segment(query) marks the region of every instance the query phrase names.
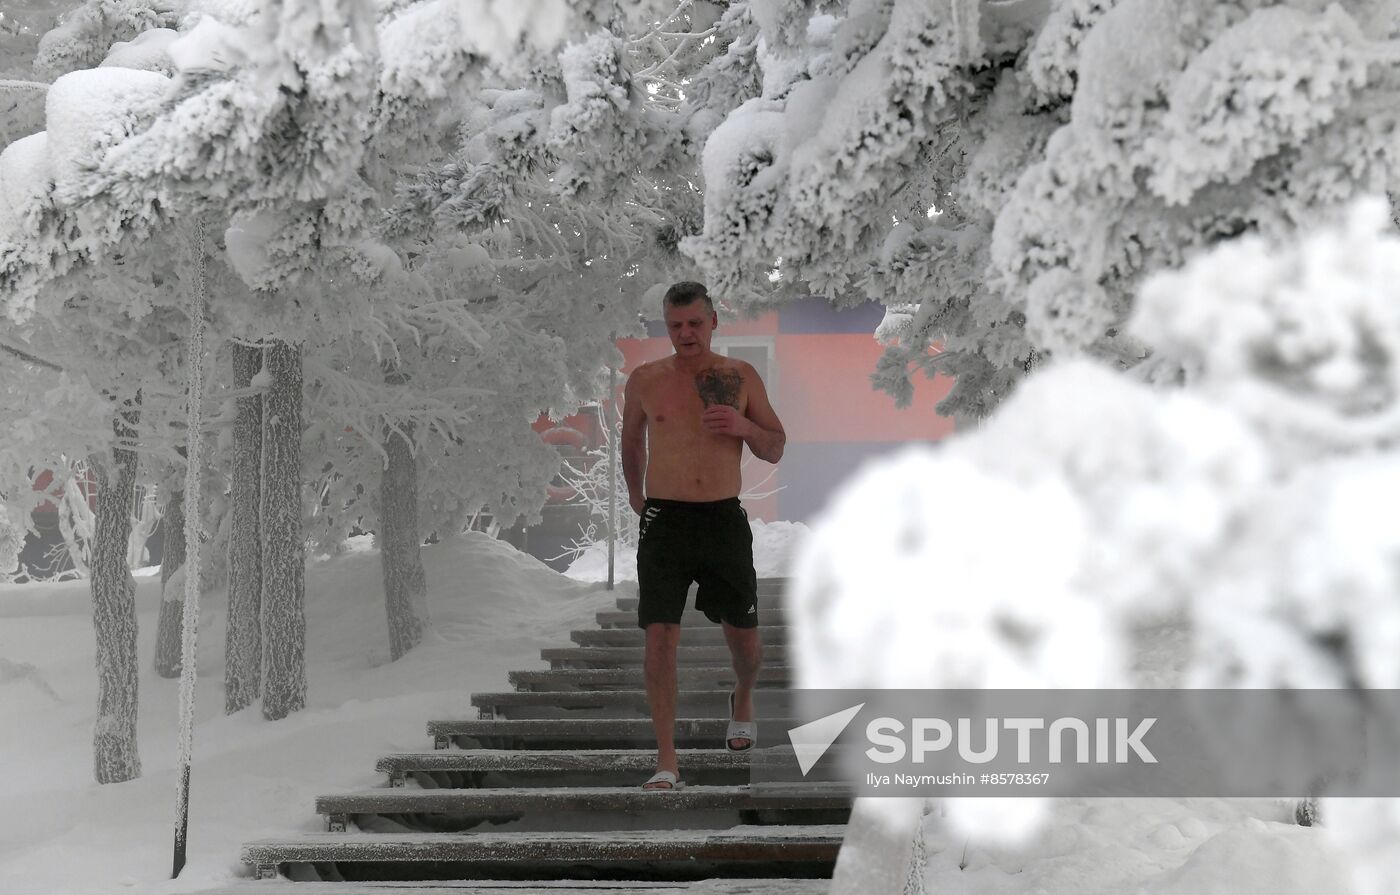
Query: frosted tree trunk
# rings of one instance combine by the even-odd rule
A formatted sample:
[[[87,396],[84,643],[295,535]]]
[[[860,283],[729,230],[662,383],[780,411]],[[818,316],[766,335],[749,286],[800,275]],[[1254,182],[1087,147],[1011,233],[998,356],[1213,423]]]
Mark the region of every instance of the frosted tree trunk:
[[[181,633],[184,607],[183,590],[168,587],[170,577],[185,564],[186,556],[184,501],[184,490],[172,490],[167,500],[163,516],[163,546],[161,560],[161,600],[157,631],[154,667],[157,674],[165,678],[177,678],[180,672]]]
[[[74,471],[74,475],[68,487],[64,488],[58,511],[58,526],[64,542],[66,556],[79,577],[90,577],[89,565],[93,534],[93,516],[89,501],[92,492],[88,477],[89,466],[81,463]],[[64,571],[61,565],[56,567],[55,571]]]
[[[261,646],[260,613],[262,590],[262,543],[260,518],[262,435],[262,397],[256,395],[237,399],[233,436],[228,557],[228,619],[226,637],[225,712],[231,714],[251,705],[261,691]],[[233,343],[233,388],[247,390],[262,366],[262,349]]]
[[[264,366],[272,381],[263,402],[262,480],[261,518],[263,587],[261,604],[263,716],[275,721],[304,707],[306,695],[305,669],[304,552],[301,511],[302,365],[300,346],[278,341],[264,349]]]
[[[428,619],[425,575],[421,560],[418,530],[416,459],[411,446],[412,425],[406,424],[397,431],[390,429],[386,435],[387,464],[381,479],[378,541],[383,571],[391,660],[397,660],[420,642]],[[387,376],[389,382],[401,381],[398,373]]]
[[[95,778],[100,784],[122,782],[141,776],[136,731],[138,703],[137,618],[135,608],[135,582],[126,563],[131,526],[130,508],[134,493],[138,455],[126,445],[134,444],[139,411],[134,400],[122,409],[113,424],[119,442],[108,457],[95,457],[93,465],[97,476],[97,509],[90,567],[98,677],[98,705],[94,736]]]
[[[162,514],[157,505],[157,494],[152,490],[147,490],[133,518],[127,551],[127,568],[138,568],[146,564],[148,554],[146,544],[159,525]]]

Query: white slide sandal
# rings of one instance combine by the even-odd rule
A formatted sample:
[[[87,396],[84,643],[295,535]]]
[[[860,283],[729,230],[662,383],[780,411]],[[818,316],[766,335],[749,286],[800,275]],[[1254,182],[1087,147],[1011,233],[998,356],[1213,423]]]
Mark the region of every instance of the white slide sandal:
[[[663,770],[657,772],[641,786],[644,790],[661,792],[678,790],[685,787],[685,783],[679,779],[677,774],[670,771]]]

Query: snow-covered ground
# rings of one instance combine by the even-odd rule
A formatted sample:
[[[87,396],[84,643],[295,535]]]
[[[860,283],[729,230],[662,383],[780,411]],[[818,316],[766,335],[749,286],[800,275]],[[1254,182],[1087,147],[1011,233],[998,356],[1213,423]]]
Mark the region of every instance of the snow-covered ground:
[[[385,752],[431,749],[424,723],[433,718],[474,717],[471,692],[505,689],[508,670],[539,666],[538,649],[567,643],[569,631],[593,624],[593,614],[616,600],[602,586],[568,579],[500,541],[471,533],[424,550],[433,623],[422,646],[390,665],[379,558],[364,539],[341,556],[308,564],[308,708],[281,722],[264,722],[256,708],[229,717],[223,714],[222,676],[225,609],[221,594],[206,599],[201,619],[188,864],[178,883],[169,883],[175,800],[178,681],[161,679],[151,670],[159,595],[159,578],[138,577],[141,670],[139,732],[143,778],[102,787],[92,781],[91,733],[96,700],[95,649],[86,582],[0,586],[0,749],[6,778],[0,785],[0,891],[8,895],[71,895],[118,892],[162,893],[191,891],[239,876],[238,848],[245,839],[324,829],[313,807],[317,794],[380,785],[374,758]]]
[[[469,693],[505,688],[507,670],[539,666],[538,648],[562,643],[616,597],[597,583],[560,575],[502,542],[472,533],[425,550],[433,622],[424,644],[398,663],[388,664],[378,556],[364,540],[339,557],[311,562],[307,578],[309,706],[280,723],[265,723],[254,709],[227,718],[222,713],[223,606],[218,596],[207,599],[202,619],[189,863],[179,882],[168,881],[173,830],[177,682],[157,678],[151,668],[159,579],[138,578],[142,663],[140,738],[144,777],[123,785],[99,786],[92,782],[90,740],[95,695],[94,648],[85,582],[0,586],[0,750],[6,774],[0,789],[0,892],[35,895],[137,892],[157,895],[198,890],[243,874],[237,855],[243,840],[322,829],[312,804],[316,794],[379,785],[373,759],[382,752],[430,749],[423,725],[432,717],[470,717]],[[966,895],[1345,895],[1341,867],[1317,831],[1292,825],[1287,805],[1269,800],[1075,800],[1060,802],[1047,832],[1026,846],[994,849],[945,832],[935,817],[927,818],[927,892]],[[758,525],[755,539],[760,575],[782,572],[800,527]],[[1139,663],[1148,680],[1166,680],[1180,667],[1184,637],[1156,638]]]

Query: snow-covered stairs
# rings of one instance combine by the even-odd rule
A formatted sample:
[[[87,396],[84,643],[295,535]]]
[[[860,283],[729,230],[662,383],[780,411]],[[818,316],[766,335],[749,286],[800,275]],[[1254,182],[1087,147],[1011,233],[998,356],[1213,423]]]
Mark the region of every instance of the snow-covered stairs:
[[[460,720],[430,721],[428,729],[436,748],[445,749],[454,743],[466,747],[556,749],[591,748],[654,748],[655,740],[650,721],[644,718],[580,718],[574,719]],[[726,720],[713,718],[682,718],[677,721],[677,748],[708,748],[724,739]],[[777,727],[788,719],[766,719],[770,726]]]
[[[571,638],[576,645],[583,647],[643,646],[645,642],[645,631],[636,627],[624,628],[604,628],[572,632]],[[693,646],[724,645],[723,629],[713,625],[688,633],[687,644]],[[784,626],[773,625],[760,628],[761,641],[767,646],[783,646],[788,638],[788,629]]]
[[[636,626],[636,599],[621,599],[619,609],[599,612],[596,617],[601,628],[619,628],[640,631]],[[780,626],[785,624],[785,617],[781,609],[760,607],[758,614],[759,626]],[[699,625],[710,624],[703,614],[693,609],[687,609],[682,616],[682,624],[690,624]],[[697,636],[704,636],[704,627],[696,631]],[[630,608],[621,608],[621,604],[630,604]]]
[[[619,712],[643,712],[648,708],[644,689],[594,691],[584,690],[552,692],[544,691],[511,691],[474,694],[471,699],[472,705],[494,717],[506,719],[554,717],[558,709],[572,710],[577,716],[613,717]],[[727,691],[715,689],[692,689],[687,687],[679,690],[677,696],[678,713],[702,716],[727,715]]]
[[[628,786],[586,786],[475,788],[430,790],[380,789],[317,797],[316,810],[327,817],[331,832],[344,832],[350,817],[401,817],[417,826],[433,827],[439,819],[447,831],[478,826],[483,820],[498,824],[525,819],[530,827],[552,828],[563,825],[584,828],[592,826],[601,813],[624,812],[629,829],[651,829],[667,822],[679,823],[675,813],[706,811],[721,814],[742,813],[757,817],[770,813],[776,818],[788,818],[795,813],[790,797],[751,792],[747,785],[711,786],[692,785],[659,801],[653,794]],[[848,801],[844,791],[832,790],[826,797],[803,794],[800,813],[821,812],[826,816],[843,811]],[[573,823],[564,824],[566,814]],[[543,816],[546,827],[538,822]]]
[[[509,681],[516,690],[540,690],[563,691],[578,689],[634,689],[644,685],[644,676],[641,667],[593,669],[567,669],[509,672]],[[681,671],[681,684],[692,686],[717,687],[733,682],[733,672],[728,666],[692,666]],[[759,681],[760,686],[786,687],[789,683],[789,670],[783,666],[765,666],[760,670]]]
[[[654,769],[654,742],[641,674],[642,649],[634,599],[622,598],[616,611],[599,613],[597,630],[573,632],[574,647],[542,650],[550,669],[511,672],[512,690],[471,696],[479,718],[429,721],[433,751],[384,755],[375,767],[387,776],[385,787],[317,797],[315,810],[326,818],[327,833],[247,843],[241,856],[261,877],[332,881],[286,884],[289,891],[343,892],[380,891],[391,880],[413,881],[411,892],[527,892],[532,881],[554,895],[601,884],[724,895],[823,892],[840,846],[851,801],[843,789],[819,783],[789,793],[748,787],[750,763],[783,748],[789,718],[760,717],[760,752],[731,755],[722,748],[733,675],[719,629],[690,611],[683,620],[677,730],[685,788],[675,792],[646,792],[638,786]],[[768,608],[759,615],[766,660],[759,687],[784,692],[790,682],[781,609]],[[760,605],[775,606],[784,580],[762,579]],[[283,885],[260,881],[238,891],[275,891]]]
[[[607,668],[640,667],[644,649],[641,645],[614,647],[578,647],[545,649],[541,651],[542,658],[550,662],[553,668],[591,667]],[[730,656],[727,646],[720,644],[692,646],[682,644],[677,650],[678,666],[683,667],[693,665],[712,665],[729,661]],[[765,660],[786,665],[786,645],[768,645],[765,649]]]
[[[571,785],[577,780],[579,785],[596,785],[600,772],[609,776],[642,774],[647,777],[654,769],[654,756],[651,751],[642,749],[446,749],[417,753],[399,753],[382,756],[375,767],[387,775],[390,787],[404,786],[410,776],[429,786],[508,786]],[[749,767],[749,756],[713,749],[680,749],[679,753],[688,781],[712,783],[733,779]]]
[[[670,884],[662,882],[609,880],[602,884],[589,882],[573,885],[566,882],[533,883],[526,881],[328,882],[259,881],[254,884],[240,884],[203,891],[197,895],[383,895],[388,892],[404,895],[598,895],[602,892],[629,895],[814,895],[825,891],[824,881],[793,879],[712,879]]]

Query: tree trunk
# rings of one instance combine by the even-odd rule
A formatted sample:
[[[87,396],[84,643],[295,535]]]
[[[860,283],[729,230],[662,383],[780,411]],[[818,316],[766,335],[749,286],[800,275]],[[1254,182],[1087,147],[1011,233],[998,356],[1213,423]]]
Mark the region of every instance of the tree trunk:
[[[305,669],[304,556],[301,503],[302,369],[300,346],[278,341],[264,349],[264,365],[274,381],[264,396],[261,517],[263,541],[262,560],[263,581],[261,613],[262,650],[263,716],[274,721],[304,707],[306,695]]]
[[[389,430],[384,446],[388,456],[388,462],[381,479],[378,539],[384,580],[391,660],[397,660],[420,642],[428,619],[425,575],[421,560],[418,530],[416,460],[410,442],[412,427],[408,423],[401,433]]]
[[[184,490],[172,490],[167,500],[162,520],[163,532],[163,545],[161,563],[161,600],[156,642],[154,665],[156,673],[163,678],[178,678],[180,673],[181,641],[184,601],[183,589],[172,589],[167,586],[172,575],[185,564],[186,556],[184,501]]]
[[[138,703],[137,621],[135,607],[135,582],[126,563],[131,526],[130,504],[133,499],[138,460],[135,451],[117,445],[109,457],[95,457],[93,465],[97,476],[97,507],[91,566],[91,578],[98,676],[98,705],[94,736],[95,779],[100,783],[124,782],[141,776],[136,730]],[[139,411],[135,401],[127,402],[113,424],[119,441],[134,442]]]
[[[252,704],[260,692],[261,658],[260,610],[262,594],[262,543],[260,519],[262,442],[262,398],[256,395],[237,399],[233,436],[228,555],[228,617],[226,637],[225,712],[232,714]],[[233,387],[240,390],[251,388],[252,379],[262,368],[262,349],[235,343],[233,347]]]

